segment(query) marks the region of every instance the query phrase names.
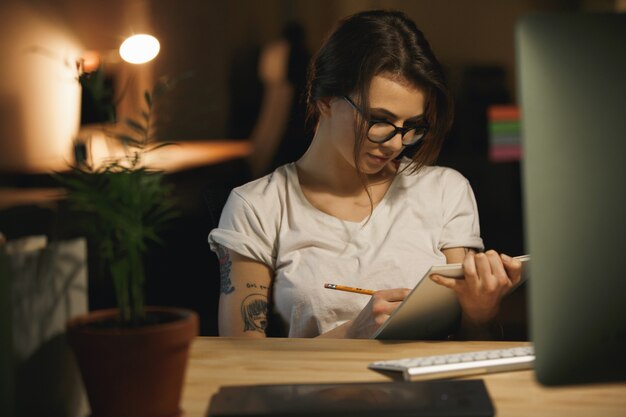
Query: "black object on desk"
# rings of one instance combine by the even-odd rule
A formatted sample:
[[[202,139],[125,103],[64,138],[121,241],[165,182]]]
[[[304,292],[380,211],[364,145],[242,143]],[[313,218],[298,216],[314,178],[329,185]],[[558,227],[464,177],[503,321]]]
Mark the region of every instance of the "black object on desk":
[[[298,416],[348,417],[353,416],[365,417],[374,416],[398,417],[437,416],[473,416],[478,417],[495,415],[495,411],[485,386],[483,380],[440,380],[436,381],[347,383],[223,386],[211,399],[207,417]]]

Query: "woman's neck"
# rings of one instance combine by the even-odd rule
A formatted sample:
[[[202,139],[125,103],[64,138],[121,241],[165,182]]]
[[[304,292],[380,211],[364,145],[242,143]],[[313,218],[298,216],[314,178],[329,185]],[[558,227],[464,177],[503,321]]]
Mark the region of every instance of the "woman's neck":
[[[328,138],[324,137],[322,132],[318,129],[307,152],[296,162],[301,185],[311,188],[321,188],[336,195],[359,195],[365,191],[363,181],[355,167],[351,164],[333,147],[329,145]],[[395,164],[388,164],[378,173],[365,176],[366,186],[372,187],[385,182],[390,183],[395,175],[396,169]]]

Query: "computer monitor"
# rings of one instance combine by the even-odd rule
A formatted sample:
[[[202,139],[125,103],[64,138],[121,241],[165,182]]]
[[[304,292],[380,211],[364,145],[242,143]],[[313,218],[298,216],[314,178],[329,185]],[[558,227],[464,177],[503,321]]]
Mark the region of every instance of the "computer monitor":
[[[540,383],[551,385],[599,381],[626,380],[626,14],[597,14],[530,15],[520,19],[516,29],[518,88],[521,110],[524,157],[522,166],[527,250],[532,257],[529,291],[530,335],[536,350],[536,376]]]

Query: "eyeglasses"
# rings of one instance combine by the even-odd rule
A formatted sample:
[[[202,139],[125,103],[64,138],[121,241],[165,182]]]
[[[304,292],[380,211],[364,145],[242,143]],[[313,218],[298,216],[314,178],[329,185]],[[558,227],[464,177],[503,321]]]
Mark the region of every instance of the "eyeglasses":
[[[417,125],[419,124],[411,124],[407,126],[399,127],[385,120],[375,119],[371,119],[367,121],[369,125],[367,136],[368,140],[372,142],[381,144],[390,140],[399,132],[402,137],[402,142],[403,146],[409,146],[415,144],[426,135],[429,127],[427,124]],[[363,111],[347,96],[342,97],[360,114],[364,116]]]

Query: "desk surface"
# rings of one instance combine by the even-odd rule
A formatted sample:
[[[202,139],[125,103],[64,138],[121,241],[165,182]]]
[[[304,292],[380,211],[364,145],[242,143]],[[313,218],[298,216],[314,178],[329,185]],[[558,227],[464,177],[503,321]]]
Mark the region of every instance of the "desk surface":
[[[192,344],[183,395],[182,406],[185,417],[199,417],[205,415],[211,397],[221,385],[327,382],[346,382],[385,381],[389,379],[365,367],[372,361],[424,355],[443,354],[517,346],[521,344],[516,342],[385,342],[373,340],[299,339],[285,339],[273,338],[253,340],[232,338],[200,337]],[[475,376],[484,379],[495,405],[498,416],[527,416],[532,415],[569,416],[626,416],[626,383],[600,384],[551,388],[543,387],[536,382],[532,370]]]

